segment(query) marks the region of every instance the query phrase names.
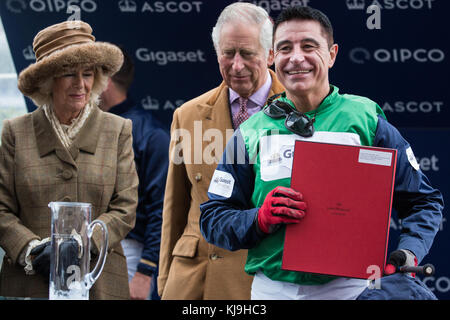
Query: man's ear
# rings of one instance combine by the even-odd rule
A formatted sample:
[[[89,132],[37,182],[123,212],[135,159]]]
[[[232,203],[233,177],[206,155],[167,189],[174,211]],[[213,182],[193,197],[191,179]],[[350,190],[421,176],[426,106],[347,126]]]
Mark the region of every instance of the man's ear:
[[[274,61],[274,54],[273,49],[270,49],[269,54],[267,60],[268,67],[271,67],[273,65]]]
[[[333,44],[329,50],[330,57],[329,68],[332,68],[336,60],[337,55],[338,53],[338,49],[339,49],[337,44]]]

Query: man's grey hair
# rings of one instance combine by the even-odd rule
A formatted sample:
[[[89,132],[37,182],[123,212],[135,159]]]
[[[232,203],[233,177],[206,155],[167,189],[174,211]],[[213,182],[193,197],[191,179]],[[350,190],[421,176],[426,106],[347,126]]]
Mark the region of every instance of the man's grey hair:
[[[243,22],[249,24],[260,26],[260,43],[265,52],[266,58],[268,57],[272,45],[273,23],[266,10],[260,7],[250,3],[241,2],[237,2],[227,6],[221,13],[215,26],[212,31],[212,39],[217,54],[219,55],[219,48],[221,31],[223,26],[227,23]]]

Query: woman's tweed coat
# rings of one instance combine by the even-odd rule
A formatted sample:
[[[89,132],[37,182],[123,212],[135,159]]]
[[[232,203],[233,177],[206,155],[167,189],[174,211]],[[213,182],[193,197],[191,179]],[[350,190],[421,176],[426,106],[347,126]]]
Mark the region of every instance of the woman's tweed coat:
[[[80,131],[69,151],[63,147],[41,107],[37,111],[4,122],[0,159],[0,245],[6,252],[0,277],[0,296],[44,298],[48,298],[48,284],[41,275],[28,276],[17,262],[19,255],[30,240],[49,237],[51,230],[51,215],[47,204],[52,201],[87,202],[93,205],[92,220],[100,219],[107,224],[109,235],[109,246],[107,259],[102,274],[90,291],[90,299],[128,299],[129,295],[126,262],[120,242],[135,224],[135,211],[137,204],[138,179],[135,168],[132,146],[132,126],[130,121],[95,108]],[[96,227],[92,238],[96,248],[102,233]],[[92,266],[96,259],[91,259]]]

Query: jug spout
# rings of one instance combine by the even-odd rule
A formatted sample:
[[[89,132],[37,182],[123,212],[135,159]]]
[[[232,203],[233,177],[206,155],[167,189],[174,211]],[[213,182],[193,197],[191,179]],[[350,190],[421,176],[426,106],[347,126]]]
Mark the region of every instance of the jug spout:
[[[57,203],[58,202],[50,202],[48,205],[48,206],[51,210],[52,214],[56,211]]]

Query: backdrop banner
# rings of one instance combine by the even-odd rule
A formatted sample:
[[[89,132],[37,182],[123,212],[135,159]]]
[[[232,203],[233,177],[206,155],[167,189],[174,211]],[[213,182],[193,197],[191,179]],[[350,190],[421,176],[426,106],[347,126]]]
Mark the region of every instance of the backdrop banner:
[[[334,27],[335,41],[340,45],[337,60],[330,72],[330,82],[340,88],[340,92],[365,96],[377,102],[383,109],[389,121],[402,132],[410,143],[421,166],[435,186],[446,196],[450,191],[448,180],[450,176],[450,148],[446,148],[450,137],[450,92],[448,88],[449,52],[449,29],[446,22],[450,4],[448,0],[253,0],[247,1],[265,8],[274,19],[282,9],[292,5],[308,5],[319,9],[328,15]],[[182,0],[172,1],[117,0],[2,0],[0,4],[0,12],[16,69],[18,73],[35,60],[31,42],[38,31],[52,24],[68,20],[83,20],[92,25],[97,41],[108,41],[124,47],[134,59],[136,66],[136,77],[129,94],[146,109],[150,110],[169,130],[173,111],[183,103],[217,86],[221,81],[216,55],[211,38],[211,31],[221,10],[233,1]],[[436,275],[424,281],[439,299],[450,299],[450,260],[449,256],[450,232],[447,227],[445,209],[443,223],[430,253],[425,260],[436,265]],[[399,222],[393,219],[391,236],[395,236]],[[30,112],[36,108],[27,97],[27,107]],[[396,249],[393,239],[389,249]]]

